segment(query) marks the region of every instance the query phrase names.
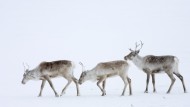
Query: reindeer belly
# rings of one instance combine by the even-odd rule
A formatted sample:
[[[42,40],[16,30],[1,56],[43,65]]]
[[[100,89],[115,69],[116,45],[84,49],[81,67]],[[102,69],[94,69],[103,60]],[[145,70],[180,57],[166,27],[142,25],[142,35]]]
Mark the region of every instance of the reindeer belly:
[[[164,72],[162,68],[160,68],[152,70],[152,73],[160,73]]]
[[[146,73],[148,72],[151,73],[160,73],[164,72],[164,68],[162,67],[148,67],[150,68],[145,68],[142,70]]]
[[[44,75],[47,75],[51,78],[53,78],[61,76],[59,72],[60,71],[55,71],[57,70],[53,71],[48,71],[44,72]]]

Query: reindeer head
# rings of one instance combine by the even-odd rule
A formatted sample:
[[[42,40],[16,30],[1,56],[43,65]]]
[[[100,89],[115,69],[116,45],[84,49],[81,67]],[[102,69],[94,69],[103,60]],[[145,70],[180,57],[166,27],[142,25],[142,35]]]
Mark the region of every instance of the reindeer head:
[[[24,72],[22,82],[22,84],[26,84],[27,81],[33,79],[33,77],[30,73],[29,67],[27,63],[28,68],[25,67],[24,62],[23,64],[24,68]]]
[[[143,45],[142,41],[141,40],[141,44],[137,44],[136,42],[135,46],[136,44],[135,49],[136,50],[129,49],[131,52],[123,58],[126,60],[129,59],[129,60],[133,60],[133,58],[137,56],[139,54],[140,50],[141,49]],[[140,46],[140,48],[138,50],[137,48]]]
[[[79,79],[79,83],[80,85],[86,81],[87,79],[87,75],[86,77],[87,73],[87,70],[86,72],[83,64],[84,63],[79,62],[79,63],[82,67],[82,72]]]

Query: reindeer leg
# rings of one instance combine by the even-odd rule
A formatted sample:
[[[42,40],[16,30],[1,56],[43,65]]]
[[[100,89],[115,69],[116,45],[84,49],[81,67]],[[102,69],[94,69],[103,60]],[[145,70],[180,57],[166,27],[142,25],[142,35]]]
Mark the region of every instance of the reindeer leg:
[[[155,83],[155,74],[151,74],[152,78],[153,90],[153,92],[156,92]]]
[[[42,96],[42,92],[46,82],[46,80],[42,80],[42,82],[40,92],[38,96],[39,97],[41,97]]]
[[[173,72],[173,74],[175,74],[181,81],[183,86],[184,92],[185,93],[186,93],[185,82],[184,84],[183,76],[181,74]]]
[[[144,93],[148,93],[148,87],[150,76],[149,72],[148,74],[147,72],[147,77],[146,84],[146,88],[144,92]]]
[[[97,83],[97,85],[100,89],[102,92],[102,96],[105,96],[106,95],[106,91],[102,88],[101,89],[100,83],[104,81],[106,78],[104,75],[103,77],[101,77]]]
[[[69,80],[68,78],[68,82],[65,86],[62,91],[61,96],[65,93],[65,91],[72,81],[73,80]]]
[[[132,91],[131,84],[131,80],[128,76],[127,78],[129,85],[129,95],[132,95]]]
[[[170,92],[174,83],[176,79],[174,77],[172,73],[168,73],[166,72],[170,78],[171,80],[171,84],[167,92],[167,93],[171,93]]]
[[[74,77],[72,77],[72,79],[76,85],[77,92],[77,96],[80,96],[79,88],[78,84],[78,80]]]
[[[127,76],[120,75],[120,76],[122,79],[124,83],[124,88],[121,96],[124,96],[127,85],[128,81],[126,77]]]
[[[106,81],[105,79],[102,84],[103,89],[105,89]]]
[[[50,80],[49,76],[44,76],[44,77],[49,83],[54,92],[56,97],[60,97],[59,96],[55,90],[51,80]]]
[[[106,80],[104,80],[102,84],[103,90],[105,90],[106,82]],[[106,96],[106,93],[105,94]]]

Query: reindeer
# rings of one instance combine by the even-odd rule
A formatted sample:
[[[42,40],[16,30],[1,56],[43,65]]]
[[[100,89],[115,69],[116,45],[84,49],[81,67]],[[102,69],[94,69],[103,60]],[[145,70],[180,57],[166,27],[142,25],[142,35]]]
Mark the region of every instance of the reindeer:
[[[89,80],[98,80],[97,85],[100,89],[102,92],[102,96],[105,96],[106,94],[105,86],[106,82],[106,79],[110,77],[117,76],[117,75],[121,77],[124,83],[124,88],[122,94],[122,96],[124,96],[127,85],[128,82],[129,84],[129,94],[132,95],[131,84],[131,79],[129,78],[127,73],[129,65],[128,64],[126,61],[118,60],[119,61],[104,62],[98,63],[93,69],[89,70],[84,70],[84,67],[82,63],[79,64],[82,66],[82,72],[80,77],[79,82],[80,85],[86,81]],[[102,86],[101,88],[100,83],[102,83],[103,82]]]
[[[167,92],[167,93],[171,93],[170,92],[175,81],[176,80],[173,75],[174,73],[181,81],[183,86],[184,92],[185,94],[186,92],[186,90],[184,82],[183,77],[179,72],[178,69],[178,65],[179,61],[177,57],[175,56],[168,55],[166,56],[160,56],[148,55],[144,57],[141,57],[139,54],[140,50],[141,49],[143,45],[142,40],[141,42],[141,48],[137,50],[140,44],[137,45],[137,42],[136,45],[135,50],[130,49],[131,52],[126,56],[123,58],[126,60],[131,60],[136,66],[147,74],[146,86],[145,93],[148,93],[148,87],[150,75],[152,76],[153,92],[156,92],[155,83],[155,74],[159,73],[164,72],[168,75],[171,80],[171,84]]]
[[[42,80],[42,82],[40,92],[38,96],[42,96],[42,91],[46,82],[47,81],[48,81],[55,94],[56,97],[60,97],[59,96],[55,90],[51,80],[51,78],[55,78],[61,76],[65,78],[68,82],[65,87],[64,87],[62,91],[61,96],[65,93],[65,91],[72,81],[76,84],[77,94],[78,97],[79,95],[78,81],[73,75],[73,70],[75,67],[74,63],[68,60],[58,60],[60,61],[47,62],[43,62],[41,63],[35,68],[33,70],[25,69],[25,67],[24,65],[25,72],[23,76],[22,83],[22,84],[26,84],[27,81],[32,80]]]

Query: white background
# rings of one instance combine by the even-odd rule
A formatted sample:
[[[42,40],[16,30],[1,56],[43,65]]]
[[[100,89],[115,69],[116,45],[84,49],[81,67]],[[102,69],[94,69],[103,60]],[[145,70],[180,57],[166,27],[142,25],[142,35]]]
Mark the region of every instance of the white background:
[[[37,96],[41,85],[41,81],[30,81],[25,85],[21,84],[22,77],[24,70],[22,63],[25,62],[29,64],[31,69],[35,68],[41,61],[51,61],[63,59],[73,60],[76,64],[76,68],[74,73],[75,77],[79,78],[81,72],[81,68],[78,62],[81,61],[85,64],[86,69],[92,69],[98,62],[105,61],[119,60],[129,53],[129,48],[135,48],[135,42],[143,41],[144,45],[140,53],[143,56],[151,54],[158,55],[176,55],[180,60],[179,70],[184,77],[187,89],[187,91],[190,87],[190,72],[189,64],[190,60],[190,42],[190,1],[188,0],[0,0],[0,60],[1,72],[0,82],[1,86],[0,91],[0,102],[2,106],[9,107],[17,106],[22,107],[45,106],[49,107],[52,106],[61,107],[66,106],[103,107],[121,107],[125,106],[136,107],[190,107],[190,102],[189,102],[190,96],[189,92],[184,94],[180,80],[176,76],[176,81],[170,94],[165,94],[170,84],[170,79],[164,74],[156,75],[156,83],[157,93],[152,93],[152,86],[150,80],[149,90],[148,94],[143,93],[145,88],[146,75],[138,69],[130,62],[129,76],[132,80],[133,95],[128,97],[128,88],[124,97],[120,97],[123,87],[123,83],[119,77],[116,77],[108,79],[106,88],[108,96],[102,97],[100,91],[94,82],[87,82],[80,86],[81,96],[77,97],[74,83],[71,84],[65,95],[59,98],[55,98],[52,90],[47,83],[43,92],[43,97],[39,98]],[[67,81],[62,78],[58,78],[52,80],[57,91],[60,93]]]

